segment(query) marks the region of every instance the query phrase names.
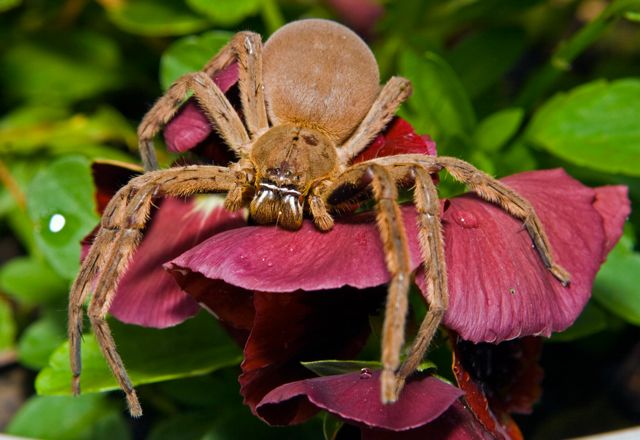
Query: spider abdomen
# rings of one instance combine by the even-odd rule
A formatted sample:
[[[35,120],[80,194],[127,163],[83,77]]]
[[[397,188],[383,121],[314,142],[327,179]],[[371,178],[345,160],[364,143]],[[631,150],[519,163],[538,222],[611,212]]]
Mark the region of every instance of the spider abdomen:
[[[276,125],[287,123],[303,124],[325,132],[338,146],[350,135],[367,113],[380,91],[378,66],[370,49],[354,32],[335,22],[317,19],[311,19],[291,23],[274,33],[265,44],[263,52],[263,64],[265,95],[271,120]]]

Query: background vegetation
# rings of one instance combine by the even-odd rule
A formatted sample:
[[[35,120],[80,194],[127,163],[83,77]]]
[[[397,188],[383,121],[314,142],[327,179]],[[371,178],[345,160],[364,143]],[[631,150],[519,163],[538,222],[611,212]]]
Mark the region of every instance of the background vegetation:
[[[130,364],[140,363],[139,388],[148,415],[139,421],[127,418],[120,393],[85,394],[76,400],[67,396],[69,375],[64,346],[68,286],[77,271],[81,240],[98,222],[89,165],[97,157],[137,163],[135,126],[152,102],[182,73],[198,69],[236,30],[251,29],[266,36],[288,21],[304,17],[327,17],[347,23],[367,38],[376,53],[384,80],[395,73],[411,78],[416,91],[401,113],[420,133],[429,133],[438,143],[439,154],[458,156],[499,177],[528,169],[563,167],[587,185],[628,184],[634,208],[624,236],[598,275],[591,302],[573,328],[552,338],[546,345],[542,361],[546,372],[543,399],[533,416],[518,419],[527,437],[548,439],[604,431],[640,423],[640,255],[638,251],[640,219],[640,0],[562,0],[404,1],[221,0],[0,0],[0,421],[0,427],[10,434],[41,438],[242,438],[280,437],[285,435],[323,438],[320,418],[296,430],[269,429],[241,406],[236,379],[241,353],[206,314],[172,329],[160,331],[113,324],[121,352]],[[90,362],[85,367],[86,391],[114,389],[106,365],[89,339]],[[65,216],[64,228],[54,232],[50,226],[55,215]],[[445,195],[460,189],[445,179],[441,187]],[[161,159],[166,166],[173,159],[165,153]]]

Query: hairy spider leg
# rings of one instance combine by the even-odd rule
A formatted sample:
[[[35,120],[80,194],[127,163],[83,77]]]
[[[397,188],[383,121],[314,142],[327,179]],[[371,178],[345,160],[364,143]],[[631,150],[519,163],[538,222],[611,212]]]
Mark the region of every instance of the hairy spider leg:
[[[437,192],[429,174],[445,169],[457,180],[465,184],[482,198],[499,206],[511,215],[523,222],[545,267],[566,287],[570,282],[570,274],[555,262],[549,242],[543,227],[534,209],[529,202],[512,189],[466,162],[456,158],[408,154],[378,158],[357,164],[347,169],[337,177],[322,196],[327,205],[334,190],[345,184],[364,189],[365,184],[373,186],[374,198],[377,202],[378,224],[392,281],[390,285],[383,328],[381,392],[383,403],[396,401],[407,376],[414,372],[421,361],[445,313],[448,303],[448,296],[444,242],[440,222]],[[409,255],[406,238],[393,241],[395,236],[405,229],[401,226],[391,227],[390,222],[401,223],[401,219],[385,200],[397,193],[395,184],[403,180],[409,173],[413,174],[416,186],[414,195],[418,216],[419,239],[427,283],[429,310],[419,329],[416,339],[403,365],[398,369],[399,355],[404,339],[404,324],[409,286],[402,286],[394,280],[403,258]],[[392,193],[388,188],[390,178],[394,188]]]
[[[200,72],[186,74],[175,81],[166,93],[152,107],[144,116],[138,128],[139,148],[146,172],[158,168],[153,139],[172,118],[183,103],[189,91],[193,92],[203,111],[227,144],[241,157],[246,151],[250,138],[239,116],[226,97],[210,77],[237,61],[239,70],[239,83],[241,103],[252,140],[268,128],[262,84],[261,37],[257,34],[249,32],[242,32],[235,35],[230,42],[213,57]]]
[[[227,168],[215,166],[196,165],[149,172],[133,179],[115,195],[107,206],[101,222],[101,227],[88,255],[83,263],[79,274],[71,287],[68,328],[70,343],[70,357],[72,372],[72,392],[77,395],[80,391],[82,317],[83,304],[94,285],[95,289],[87,311],[98,343],[116,379],[126,395],[130,413],[135,417],[142,415],[142,410],[121,358],[117,352],[110,330],[106,321],[106,317],[115,294],[119,278],[123,273],[142,236],[142,231],[148,219],[154,196],[185,196],[205,192],[226,192],[235,184],[236,174]]]
[[[410,81],[401,77],[392,77],[385,85],[380,92],[369,111],[353,133],[338,149],[338,158],[343,168],[347,166],[350,161],[368,146],[377,135],[382,132],[387,124],[394,116],[399,107],[410,95],[412,90]]]
[[[429,172],[420,166],[409,167],[409,172],[413,174],[415,182],[414,197],[414,203],[417,212],[418,226],[418,236],[425,275],[425,282],[427,294],[428,310],[420,326],[407,356],[397,372],[396,382],[393,388],[393,402],[397,399],[407,377],[416,370],[423,358],[443,318],[447,308],[449,299],[444,239],[440,215],[440,205],[436,187]]]
[[[350,184],[364,189],[363,184],[371,187],[376,205],[376,219],[384,251],[387,268],[391,276],[388,290],[382,334],[382,353],[381,398],[384,403],[395,401],[397,385],[396,371],[400,364],[400,354],[404,341],[404,329],[408,307],[408,294],[411,281],[411,272],[409,248],[401,212],[397,201],[398,195],[395,176],[385,167],[369,161],[355,166],[342,173],[324,193],[323,198],[327,204],[330,196],[336,188],[344,184]]]

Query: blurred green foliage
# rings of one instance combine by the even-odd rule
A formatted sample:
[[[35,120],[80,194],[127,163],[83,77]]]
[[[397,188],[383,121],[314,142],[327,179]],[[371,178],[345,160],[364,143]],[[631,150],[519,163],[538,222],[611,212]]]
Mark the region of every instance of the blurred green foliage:
[[[326,17],[350,23],[350,14],[339,15],[341,0],[164,0],[0,0],[0,272],[0,369],[23,368],[39,373],[35,387],[42,396],[31,397],[4,429],[11,434],[41,438],[127,438],[145,435],[156,439],[239,438],[238,429],[248,438],[323,436],[319,418],[298,429],[269,430],[241,405],[236,380],[239,352],[211,319],[198,318],[170,330],[139,329],[112,323],[120,349],[134,381],[139,385],[147,416],[143,425],[123,417],[121,397],[89,392],[116,388],[92,337],[86,336],[84,353],[86,394],[79,398],[52,395],[69,393],[66,336],[66,294],[78,267],[81,240],[98,222],[89,165],[93,159],[112,159],[137,163],[135,126],[152,102],[180,75],[200,68],[237,30],[250,29],[267,35],[286,22],[305,17]],[[440,0],[381,1],[385,12],[377,23],[352,23],[370,40],[385,79],[396,73],[412,79],[415,93],[400,112],[421,132],[428,133],[437,141],[440,154],[460,156],[497,177],[529,169],[563,166],[588,185],[628,184],[634,207],[624,240],[613,251],[597,278],[593,299],[573,327],[551,340],[577,347],[588,337],[626,342],[640,327],[640,255],[638,251],[640,183],[640,0],[524,0],[444,1]],[[440,186],[444,196],[461,190],[445,179]],[[339,424],[324,420],[325,436],[339,429]],[[598,345],[602,360],[608,357],[613,343]]]

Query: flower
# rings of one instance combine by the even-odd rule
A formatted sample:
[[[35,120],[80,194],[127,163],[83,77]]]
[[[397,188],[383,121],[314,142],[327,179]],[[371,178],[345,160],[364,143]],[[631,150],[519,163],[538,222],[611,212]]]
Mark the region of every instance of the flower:
[[[380,311],[389,278],[373,214],[365,213],[338,218],[332,231],[321,233],[307,219],[299,231],[291,232],[272,226],[249,226],[241,213],[224,212],[219,195],[187,200],[167,199],[160,204],[142,242],[118,288],[110,313],[126,322],[155,327],[173,326],[197,312],[199,303],[212,312],[245,349],[240,382],[244,401],[258,417],[277,423],[302,422],[322,408],[360,426],[364,438],[384,438],[397,429],[412,437],[444,427],[478,439],[486,436],[485,428],[479,428],[469,409],[456,400],[458,395],[432,377],[415,377],[401,396],[415,392],[415,399],[439,400],[440,405],[420,405],[424,413],[403,412],[396,425],[385,424],[395,406],[382,407],[377,412],[362,414],[380,404],[376,401],[363,408],[334,399],[319,400],[353,381],[355,397],[373,395],[377,381],[362,381],[354,375],[318,378],[300,363],[306,360],[354,358],[363,347],[370,333],[369,316]],[[517,174],[502,180],[530,201],[543,222],[558,263],[570,271],[573,280],[568,288],[562,287],[544,267],[521,223],[494,205],[468,194],[445,201],[442,208],[449,282],[450,302],[443,324],[467,341],[496,343],[528,335],[546,335],[569,327],[588,300],[596,271],[621,234],[630,207],[624,186],[588,188],[558,169]],[[215,147],[220,141],[192,102],[187,104],[165,130],[167,145],[174,151],[194,150],[223,165],[229,157]],[[435,154],[435,146],[429,138],[417,136],[406,122],[397,118],[357,160],[392,154],[411,153]],[[414,206],[406,205],[401,209],[409,240],[412,271],[421,265]],[[234,64],[215,78],[222,89],[232,87],[238,72]],[[180,224],[180,233],[168,240],[165,230],[174,230]],[[424,288],[422,271],[415,272],[418,286]],[[401,397],[398,408],[406,405],[409,397]]]

